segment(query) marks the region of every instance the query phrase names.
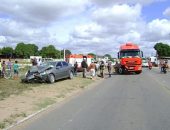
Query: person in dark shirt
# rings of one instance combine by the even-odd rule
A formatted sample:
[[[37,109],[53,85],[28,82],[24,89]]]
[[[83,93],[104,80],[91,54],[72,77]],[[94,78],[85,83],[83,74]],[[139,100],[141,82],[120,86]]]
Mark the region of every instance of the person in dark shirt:
[[[77,60],[74,64],[74,75],[77,76],[77,72],[78,66]]]
[[[100,73],[102,78],[104,78],[104,68],[105,66],[104,61],[101,61],[100,66]]]
[[[88,66],[86,60],[87,59],[83,59],[82,63],[81,61],[81,66],[83,70],[83,78],[86,78],[86,74]]]

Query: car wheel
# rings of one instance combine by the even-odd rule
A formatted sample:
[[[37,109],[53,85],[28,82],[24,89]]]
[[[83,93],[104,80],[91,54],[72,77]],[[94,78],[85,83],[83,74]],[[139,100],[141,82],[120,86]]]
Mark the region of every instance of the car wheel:
[[[49,84],[50,83],[54,83],[55,82],[55,78],[53,74],[49,74],[48,77]]]
[[[73,72],[71,70],[69,73],[69,79],[73,79],[74,75],[73,77]]]

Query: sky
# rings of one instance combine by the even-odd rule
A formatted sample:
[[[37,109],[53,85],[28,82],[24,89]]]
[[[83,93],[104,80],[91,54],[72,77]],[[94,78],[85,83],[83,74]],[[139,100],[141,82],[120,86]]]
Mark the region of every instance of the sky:
[[[139,45],[145,56],[150,56],[155,54],[154,45],[159,42],[162,42],[170,45],[170,1],[166,0],[37,0],[1,0],[0,9],[0,48],[8,46],[15,48],[18,43],[22,42],[36,44],[40,49],[45,46],[54,45],[58,49],[69,49],[74,54],[83,54],[94,53],[98,55],[109,54],[116,58],[120,45],[128,42],[132,42]]]

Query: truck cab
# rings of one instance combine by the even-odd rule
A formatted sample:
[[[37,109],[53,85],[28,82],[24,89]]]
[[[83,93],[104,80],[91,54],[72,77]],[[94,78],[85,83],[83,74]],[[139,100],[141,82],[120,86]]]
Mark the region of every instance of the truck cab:
[[[140,74],[142,71],[142,58],[143,54],[140,50],[138,46],[138,45],[131,43],[127,43],[120,46],[120,51],[118,52],[118,56],[119,62],[117,66],[117,70],[116,71],[121,74],[131,72],[135,72],[136,74]]]

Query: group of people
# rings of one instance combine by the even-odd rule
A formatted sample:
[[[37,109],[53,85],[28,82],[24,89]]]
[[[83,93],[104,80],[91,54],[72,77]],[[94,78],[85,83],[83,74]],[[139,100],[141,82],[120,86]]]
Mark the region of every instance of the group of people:
[[[97,74],[98,76],[98,71],[100,71],[100,75],[99,76],[103,78],[104,78],[104,69],[106,66],[104,62],[104,61],[99,62],[101,63],[95,63],[93,60],[89,66],[88,65],[86,59],[82,59],[84,60],[81,62],[82,73],[82,77],[85,78],[87,77],[87,72],[90,72],[91,78],[94,79]],[[110,61],[109,63],[108,61],[107,66],[109,77],[111,77],[111,72],[112,66]],[[75,62],[74,67],[74,74],[77,75],[78,68],[78,64],[79,63]]]
[[[160,72],[164,72],[164,69],[167,68],[168,68],[168,60],[160,60]]]
[[[168,60],[160,60],[159,67],[160,68],[160,72],[164,72],[167,67],[168,69]],[[150,59],[148,61],[148,67],[151,71],[153,65]]]
[[[9,73],[10,72],[12,75],[12,70],[14,74],[13,77],[15,79],[19,78],[18,77],[19,71],[19,67],[17,59],[14,63],[12,63],[10,57],[8,61],[3,60],[2,62],[0,58],[0,76],[1,78],[5,77],[5,76],[7,69]]]

